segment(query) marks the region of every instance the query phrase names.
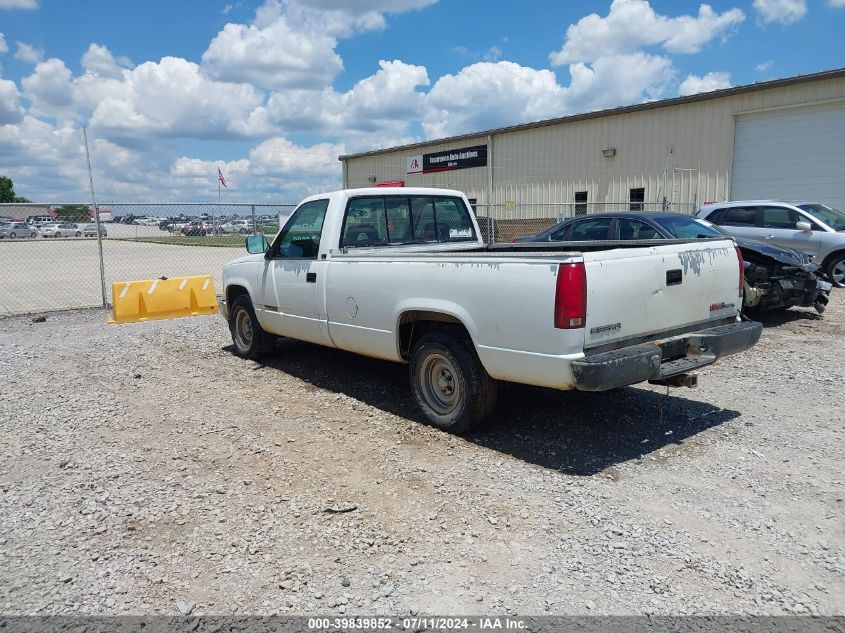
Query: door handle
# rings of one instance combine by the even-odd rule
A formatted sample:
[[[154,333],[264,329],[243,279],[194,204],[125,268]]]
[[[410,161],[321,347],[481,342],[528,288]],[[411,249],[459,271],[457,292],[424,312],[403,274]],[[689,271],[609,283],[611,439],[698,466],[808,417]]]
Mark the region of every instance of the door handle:
[[[306,282],[309,283],[316,283],[317,276],[316,272],[309,272],[307,273],[306,274]]]
[[[776,235],[770,234],[766,235],[764,235],[763,238],[767,240],[774,239]]]

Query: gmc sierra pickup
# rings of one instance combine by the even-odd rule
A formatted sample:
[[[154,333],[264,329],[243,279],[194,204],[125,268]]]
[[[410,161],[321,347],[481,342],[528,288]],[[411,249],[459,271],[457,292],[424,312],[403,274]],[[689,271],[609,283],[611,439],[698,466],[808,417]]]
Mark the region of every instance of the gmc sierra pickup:
[[[740,321],[743,266],[739,251],[731,238],[538,244],[484,244],[467,198],[459,191],[424,188],[375,188],[338,191],[309,197],[301,203],[270,244],[262,235],[246,239],[248,254],[225,265],[222,315],[228,321],[236,353],[252,359],[272,352],[278,335],[408,364],[412,394],[423,413],[434,425],[460,434],[482,419],[495,404],[497,380],[555,388],[599,391],[646,381],[677,386],[695,383],[693,371],[754,345],[761,335],[761,324]]]

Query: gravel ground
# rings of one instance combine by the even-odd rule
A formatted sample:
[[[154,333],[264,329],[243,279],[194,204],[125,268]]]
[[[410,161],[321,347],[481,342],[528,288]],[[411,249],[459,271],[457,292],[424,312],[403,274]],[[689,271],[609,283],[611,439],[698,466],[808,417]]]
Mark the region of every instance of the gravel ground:
[[[703,372],[699,390],[672,390],[640,386],[603,394],[561,393],[512,385],[503,390],[498,411],[485,427],[467,437],[453,437],[423,425],[411,402],[405,367],[285,340],[267,365],[234,357],[225,324],[217,317],[106,327],[104,311],[53,312],[43,324],[26,317],[0,318],[0,612],[7,614],[351,613],[674,614],[842,614],[845,576],[842,396],[845,361],[845,291],[838,291],[823,319],[796,309],[770,318],[760,345]]]

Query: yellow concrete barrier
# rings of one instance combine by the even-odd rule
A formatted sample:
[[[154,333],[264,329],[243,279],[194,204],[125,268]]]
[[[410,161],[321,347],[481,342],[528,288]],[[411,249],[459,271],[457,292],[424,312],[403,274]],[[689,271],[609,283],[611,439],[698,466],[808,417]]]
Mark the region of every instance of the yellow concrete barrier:
[[[108,323],[124,323],[213,314],[218,312],[218,304],[213,278],[209,275],[178,277],[166,279],[114,282],[112,290],[112,316]]]

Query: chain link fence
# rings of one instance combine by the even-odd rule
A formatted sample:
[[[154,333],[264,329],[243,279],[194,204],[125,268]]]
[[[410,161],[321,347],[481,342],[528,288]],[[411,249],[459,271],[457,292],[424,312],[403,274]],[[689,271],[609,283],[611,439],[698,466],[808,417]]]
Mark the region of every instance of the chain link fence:
[[[88,204],[0,204],[0,315],[100,306],[111,301],[111,284],[119,281],[204,274],[211,274],[219,291],[222,287],[222,265],[243,253],[245,236],[262,233],[270,239],[296,207],[292,204],[116,203],[99,205],[101,222],[99,232]],[[624,211],[671,211],[690,214],[695,212],[693,205],[644,203],[558,203],[473,205],[485,242],[510,242],[516,237],[536,234],[564,219],[592,213]],[[385,236],[377,236],[390,241],[401,232],[401,222],[391,219],[389,209]],[[357,241],[370,238],[364,213],[355,236]],[[449,226],[449,239],[459,239],[468,228]],[[418,221],[422,239],[426,239],[426,226],[436,227],[435,222]],[[436,209],[440,220],[448,221],[448,209]]]
[[[271,238],[296,205],[204,204],[115,204],[100,204],[100,237],[88,204],[25,205],[21,204],[0,205],[0,315],[17,314],[62,309],[102,306],[104,301],[100,270],[101,262],[105,280],[105,301],[110,304],[112,283],[119,281],[204,274],[212,274],[218,289],[222,287],[222,266],[243,253],[245,237],[250,234],[264,234]]]

